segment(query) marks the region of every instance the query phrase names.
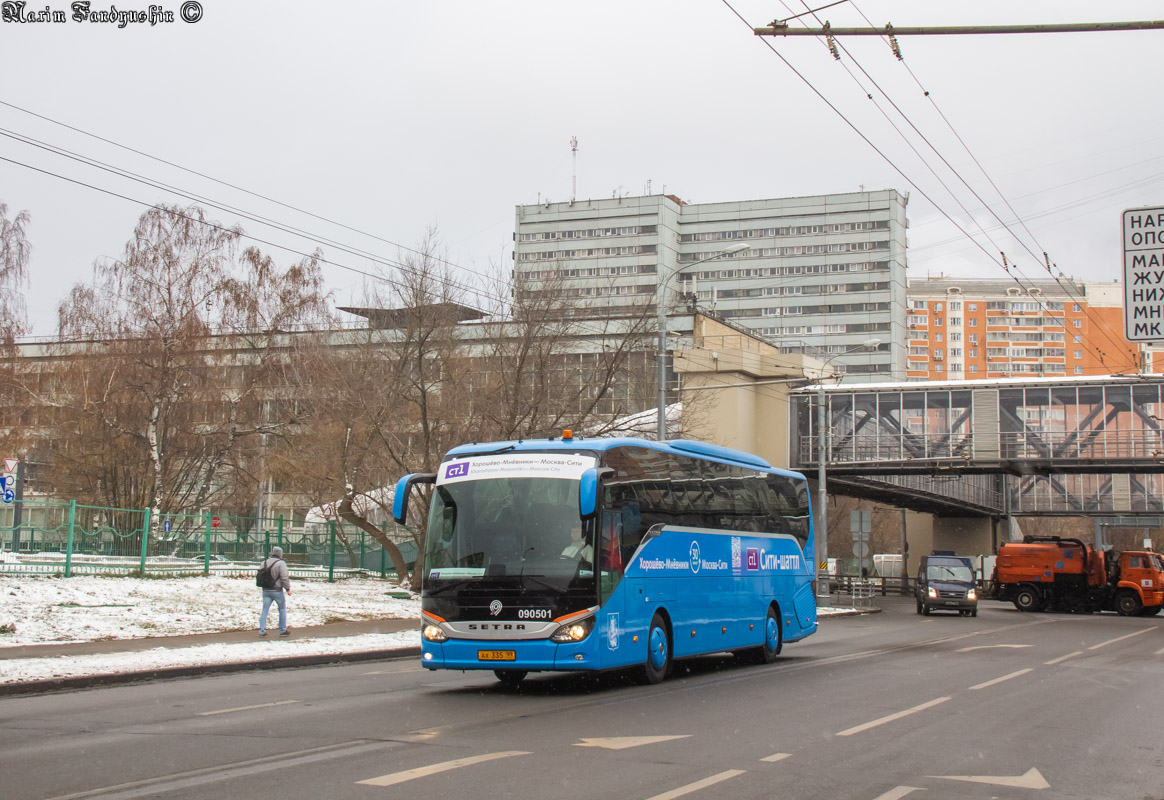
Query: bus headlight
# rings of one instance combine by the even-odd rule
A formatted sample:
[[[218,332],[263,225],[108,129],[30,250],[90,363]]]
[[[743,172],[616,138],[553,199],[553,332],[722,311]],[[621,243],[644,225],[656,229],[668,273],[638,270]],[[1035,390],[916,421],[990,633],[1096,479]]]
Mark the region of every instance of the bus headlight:
[[[972,588],[967,591],[966,596],[968,600],[977,600],[976,589]]]
[[[928,598],[937,598],[938,594],[934,587],[929,587],[928,592]]]
[[[592,615],[582,619],[568,622],[560,626],[550,638],[557,643],[569,643],[581,641],[589,635],[593,628],[595,623],[595,619]]]
[[[448,637],[440,627],[435,625],[427,623],[422,626],[422,635],[425,640],[431,642],[442,642],[447,641]]]

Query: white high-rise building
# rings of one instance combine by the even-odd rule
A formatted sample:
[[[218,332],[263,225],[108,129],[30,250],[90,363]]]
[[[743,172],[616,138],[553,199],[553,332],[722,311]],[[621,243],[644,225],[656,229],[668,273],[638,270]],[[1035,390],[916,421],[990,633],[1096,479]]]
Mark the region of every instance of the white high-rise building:
[[[775,342],[787,352],[803,352],[845,367],[852,379],[903,379],[905,375],[907,196],[891,190],[821,196],[698,204],[685,202],[670,194],[517,206],[515,229],[515,270],[533,291],[544,284],[575,298],[579,314],[610,314],[638,301],[653,303],[661,280],[670,313],[688,308],[689,302]],[[874,337],[881,342],[873,351],[860,346]]]

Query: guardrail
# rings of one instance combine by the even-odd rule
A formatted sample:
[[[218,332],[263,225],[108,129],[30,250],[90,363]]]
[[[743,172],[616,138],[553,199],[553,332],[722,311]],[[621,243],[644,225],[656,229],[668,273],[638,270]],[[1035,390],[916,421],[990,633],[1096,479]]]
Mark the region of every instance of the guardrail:
[[[20,515],[11,510],[0,512],[0,577],[6,574],[71,576],[80,574],[152,577],[203,574],[239,575],[252,574],[274,545],[282,547],[292,577],[333,581],[356,575],[395,579],[395,572],[380,542],[360,529],[335,521],[292,528],[280,516],[270,520],[212,514],[170,514],[151,520],[151,511],[90,506],[70,502],[18,501]]]

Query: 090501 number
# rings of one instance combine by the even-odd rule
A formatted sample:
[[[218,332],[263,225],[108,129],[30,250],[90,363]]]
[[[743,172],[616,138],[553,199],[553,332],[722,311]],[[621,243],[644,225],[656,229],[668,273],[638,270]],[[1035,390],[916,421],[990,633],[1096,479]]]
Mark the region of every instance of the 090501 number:
[[[518,619],[550,619],[550,613],[549,609],[519,609],[517,613]]]

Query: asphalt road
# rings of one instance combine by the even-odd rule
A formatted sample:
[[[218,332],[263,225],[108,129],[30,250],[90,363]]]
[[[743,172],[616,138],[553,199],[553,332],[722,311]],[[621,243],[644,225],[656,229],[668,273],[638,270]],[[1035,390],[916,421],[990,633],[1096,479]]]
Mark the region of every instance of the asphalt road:
[[[1023,614],[1006,605],[984,602],[978,618],[915,615],[912,600],[877,597],[882,614],[828,619],[818,635],[787,648],[774,666],[742,666],[723,656],[687,663],[660,686],[638,686],[629,676],[531,676],[518,691],[503,690],[490,673],[426,672],[413,659],[206,677],[0,700],[0,796],[8,800],[51,798],[517,798],[667,800],[674,798],[814,798],[876,800],[959,798],[1164,799],[1164,618]]]

